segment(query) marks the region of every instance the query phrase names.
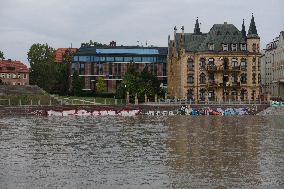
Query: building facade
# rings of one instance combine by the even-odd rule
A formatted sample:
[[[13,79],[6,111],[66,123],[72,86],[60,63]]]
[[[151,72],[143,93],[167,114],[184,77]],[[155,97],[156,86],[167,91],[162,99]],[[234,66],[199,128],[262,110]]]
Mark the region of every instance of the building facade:
[[[9,59],[7,60],[0,60],[0,76],[1,84],[14,85],[28,85],[29,83],[29,70],[26,65],[22,63],[19,61],[13,61]]]
[[[58,48],[55,52],[55,62],[61,64],[65,63],[64,62],[64,55],[67,53],[72,53],[70,54],[76,53],[78,49],[76,48]]]
[[[262,68],[261,72],[262,76],[262,83],[263,91],[266,96],[271,96],[271,98],[276,99],[284,99],[284,31],[281,31],[279,36],[274,39],[273,41],[266,45],[266,48],[263,53],[261,60]]]
[[[238,30],[234,25],[226,23],[222,24],[214,24],[208,33],[202,33],[199,26],[198,17],[197,19],[193,33],[184,33],[184,27],[181,28],[182,32],[178,34],[175,26],[174,30],[174,38],[172,41],[169,35],[168,44],[169,48],[168,59],[168,93],[171,98],[188,99],[196,101],[235,101],[258,100],[260,97],[260,84],[261,80],[260,69],[260,38],[258,35],[254,19],[252,15],[250,26],[247,35],[243,20],[242,31]]]
[[[134,63],[138,71],[142,71],[147,65],[149,71],[158,77],[158,81],[165,86],[167,83],[167,67],[166,63],[167,57],[167,47],[150,47],[128,46],[116,46],[116,43],[112,42],[109,46],[106,47],[86,46],[79,48],[77,52],[73,58],[72,69],[72,73],[76,70],[78,70],[80,76],[84,78],[85,85],[84,90],[95,91],[96,82],[100,76],[104,79],[106,88],[106,92],[115,93],[117,88],[122,81],[123,77],[127,71],[128,63]]]

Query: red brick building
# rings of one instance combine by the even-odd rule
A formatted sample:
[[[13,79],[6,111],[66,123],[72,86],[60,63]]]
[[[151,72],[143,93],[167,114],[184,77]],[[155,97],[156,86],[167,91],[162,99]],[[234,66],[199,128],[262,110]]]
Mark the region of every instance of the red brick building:
[[[63,63],[63,57],[67,50],[70,50],[72,54],[73,53],[76,53],[78,49],[76,48],[58,48],[55,53],[55,62],[58,63]]]
[[[29,83],[29,70],[27,66],[19,61],[13,61],[10,59],[6,60],[0,60],[0,77],[1,83],[7,84],[10,85],[28,85]]]

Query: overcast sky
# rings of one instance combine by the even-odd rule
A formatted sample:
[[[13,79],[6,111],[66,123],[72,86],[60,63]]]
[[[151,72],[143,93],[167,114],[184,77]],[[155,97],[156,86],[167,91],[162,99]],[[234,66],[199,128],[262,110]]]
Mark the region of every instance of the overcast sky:
[[[228,22],[234,24],[237,28],[241,29],[242,19],[245,18],[246,29],[248,29],[251,17],[251,13],[254,13],[256,24],[261,41],[262,47],[274,38],[279,35],[280,31],[284,29],[284,0],[0,0],[0,50],[4,52],[6,58],[10,58],[14,60],[20,60],[28,65],[27,56],[27,52],[30,46],[34,43],[47,43],[54,48],[65,47],[69,47],[72,43],[74,47],[80,47],[81,42],[85,42],[90,40],[107,43],[114,39],[120,45],[137,45],[137,41],[142,41],[145,45],[146,39],[151,45],[162,46],[167,46],[167,36],[173,33],[173,28],[176,24],[179,29],[183,24],[185,27],[185,32],[192,32],[197,15],[201,24],[201,32],[208,32],[213,24]]]

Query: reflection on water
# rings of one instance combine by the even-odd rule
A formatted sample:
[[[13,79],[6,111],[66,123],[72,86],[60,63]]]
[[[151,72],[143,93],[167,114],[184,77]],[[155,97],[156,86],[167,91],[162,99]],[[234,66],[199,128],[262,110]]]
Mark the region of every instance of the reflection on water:
[[[284,180],[283,176],[284,162],[284,132],[283,125],[284,117],[259,117],[255,116],[235,117],[202,116],[198,117],[177,116],[173,117],[139,117],[134,118],[118,117],[77,118],[73,117],[36,117],[0,118],[0,188],[136,188],[274,188],[282,188]]]

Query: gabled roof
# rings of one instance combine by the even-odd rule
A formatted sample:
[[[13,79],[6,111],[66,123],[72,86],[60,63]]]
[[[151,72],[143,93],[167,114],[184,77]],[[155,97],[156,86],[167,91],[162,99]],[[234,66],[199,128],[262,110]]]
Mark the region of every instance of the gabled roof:
[[[244,36],[243,38],[241,31],[239,31],[233,24],[229,24],[225,23],[223,24],[214,24],[213,26],[208,33],[199,34],[190,33],[186,33],[184,34],[185,40],[184,38],[185,42],[184,46],[186,51],[191,52],[208,51],[208,44],[214,44],[214,51],[221,51],[222,49],[222,44],[224,43],[228,44],[235,43],[245,43],[246,41]],[[181,33],[177,33],[176,37],[176,41],[178,47],[180,44]]]
[[[28,73],[29,71],[28,67],[26,65],[19,61],[5,60],[0,60],[0,73]],[[9,68],[13,68],[14,69],[9,69]]]

